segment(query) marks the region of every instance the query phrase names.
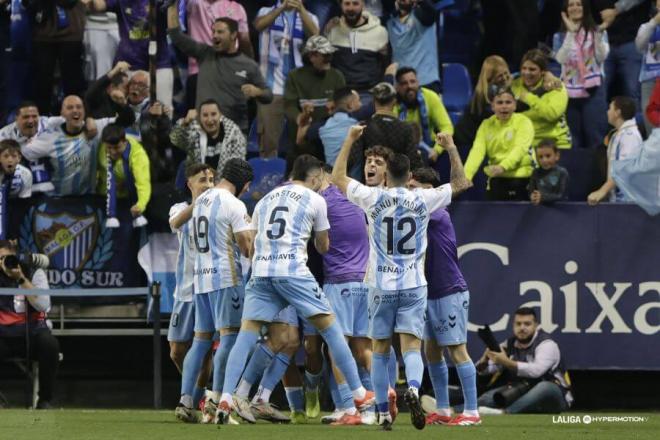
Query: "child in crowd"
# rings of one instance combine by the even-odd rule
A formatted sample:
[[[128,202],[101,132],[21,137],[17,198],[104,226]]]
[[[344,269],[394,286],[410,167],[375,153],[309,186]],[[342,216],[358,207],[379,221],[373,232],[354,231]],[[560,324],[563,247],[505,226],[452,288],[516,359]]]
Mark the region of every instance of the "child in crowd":
[[[538,205],[542,203],[551,203],[563,199],[564,197],[568,179],[568,173],[566,169],[557,165],[560,158],[560,153],[554,140],[550,139],[544,139],[535,148],[536,157],[539,167],[534,169],[528,187],[531,201],[534,205]]]
[[[28,168],[20,164],[22,157],[19,143],[11,139],[0,140],[0,190],[9,197],[28,198],[32,196],[32,173]]]
[[[597,204],[608,196],[610,202],[630,202],[617,188],[611,172],[613,162],[628,159],[634,159],[639,156],[643,141],[635,120],[636,108],[635,100],[629,97],[617,96],[612,99],[607,113],[608,121],[615,129],[608,136],[607,149],[608,167],[607,180],[599,189],[589,194],[587,201],[592,206]]]

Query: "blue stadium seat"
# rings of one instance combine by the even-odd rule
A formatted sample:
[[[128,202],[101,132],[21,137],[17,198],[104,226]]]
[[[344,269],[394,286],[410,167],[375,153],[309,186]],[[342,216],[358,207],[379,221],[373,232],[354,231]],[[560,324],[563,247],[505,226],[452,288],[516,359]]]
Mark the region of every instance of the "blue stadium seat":
[[[442,66],[443,102],[454,124],[458,121],[469,102],[472,92],[472,86],[470,77],[467,69],[464,65],[455,63],[444,63]]]
[[[261,198],[284,180],[286,169],[286,160],[279,158],[266,159],[258,158],[253,158],[248,161],[254,170],[254,178],[249,190],[241,198],[246,205],[249,213],[252,213],[256,204]]]

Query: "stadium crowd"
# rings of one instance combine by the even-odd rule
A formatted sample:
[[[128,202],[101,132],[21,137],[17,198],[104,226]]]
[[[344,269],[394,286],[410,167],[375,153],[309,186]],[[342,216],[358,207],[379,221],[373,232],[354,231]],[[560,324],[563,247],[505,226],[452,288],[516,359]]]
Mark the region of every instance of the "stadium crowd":
[[[1,0],[0,36],[3,46],[0,79],[0,117],[9,124],[0,130],[0,210],[3,224],[12,200],[42,193],[49,197],[97,194],[107,196],[107,227],[116,227],[117,199],[128,199],[135,228],[145,225],[154,184],[173,184],[192,199],[170,209],[170,226],[181,236],[176,302],[171,325],[172,358],[184,376],[177,418],[197,421],[196,404],[204,401],[204,420],[227,424],[232,409],[244,420],[300,421],[318,416],[318,387],[323,368],[322,338],[331,351],[334,374],[330,374],[336,410],[326,421],[341,424],[378,423],[386,429],[397,416],[391,377],[372,371],[391,371],[391,333],[399,333],[413,424],[478,424],[475,371],[493,373],[498,366],[550,387],[531,396],[554,404],[521,403],[510,412],[565,410],[571,403],[569,382],[563,380],[562,363],[546,354],[559,355],[555,343],[535,329],[536,317],[506,351],[518,350],[516,361],[488,351],[475,367],[465,351],[468,289],[457,265],[453,227],[444,207],[484,172],[487,200],[549,204],[566,198],[570,177],[560,162],[561,154],[572,148],[603,150],[608,162],[603,180],[587,197],[587,203],[644,201],[659,204],[658,192],[621,190],[618,184],[634,175],[634,164],[648,144],[643,137],[660,123],[660,51],[660,0],[574,0],[530,2],[546,16],[554,10],[555,28],[544,41],[515,41],[515,50],[485,53],[470,102],[460,115],[451,115],[444,106],[438,34],[439,0],[291,0],[240,2],[229,0],[186,0],[155,2],[144,0]],[[427,258],[455,278],[433,278],[427,268],[429,309],[437,304],[436,317],[459,314],[464,328],[441,331],[410,319],[424,315],[426,300],[423,263],[410,278],[372,274],[374,284],[363,284],[372,235],[341,226],[342,214],[363,222],[365,210],[372,228],[373,205],[397,192],[424,206],[426,220],[396,224],[398,242],[385,253],[403,256],[391,265],[399,269],[409,254],[423,259],[427,239],[418,237],[414,253],[404,243],[417,232],[429,230]],[[247,157],[284,158],[289,185],[275,187],[250,213],[238,198],[254,177]],[[291,274],[312,277],[304,268],[312,226],[314,247],[323,257],[324,295],[308,302],[279,290]],[[443,347],[448,347],[463,386],[464,408],[455,418],[450,414]],[[381,315],[386,330],[376,331],[362,315],[380,315],[374,304],[374,289],[402,300],[396,316]],[[251,265],[246,258],[252,256],[252,277],[244,287],[256,297],[276,292],[285,311],[264,316],[265,302],[244,301],[242,271]],[[420,351],[422,341],[437,400],[424,414],[418,390],[424,368]],[[0,327],[21,324],[17,307],[34,307],[34,320],[44,321],[47,304],[1,302],[0,314],[14,313],[19,321],[0,321]],[[269,395],[282,376],[292,413],[288,417],[269,404]],[[298,317],[304,318],[305,376],[288,366],[299,345]],[[6,276],[25,289],[38,283],[2,266]],[[435,169],[446,155],[451,167],[443,186]],[[285,219],[296,210],[303,231],[289,231]],[[254,348],[262,322],[269,322],[269,339]],[[207,356],[217,329],[221,345],[212,359]],[[307,278],[298,290],[321,291],[315,280]],[[484,24],[502,13],[483,5]],[[279,234],[291,240],[280,248],[266,242]],[[496,390],[478,402],[493,407]],[[251,403],[247,394],[260,379],[259,389]],[[342,310],[344,288],[353,302]],[[330,322],[330,305],[342,328]],[[204,398],[205,387],[211,374],[214,385]],[[52,398],[47,385],[43,407]],[[274,257],[299,261],[266,262]],[[268,204],[276,197],[284,202],[274,207]],[[11,351],[0,344],[0,358]],[[524,310],[515,316],[528,317],[534,313]],[[52,355],[53,341],[44,341]],[[543,352],[535,362],[534,349]],[[250,142],[259,146],[249,154]],[[399,237],[410,227],[410,237]]]

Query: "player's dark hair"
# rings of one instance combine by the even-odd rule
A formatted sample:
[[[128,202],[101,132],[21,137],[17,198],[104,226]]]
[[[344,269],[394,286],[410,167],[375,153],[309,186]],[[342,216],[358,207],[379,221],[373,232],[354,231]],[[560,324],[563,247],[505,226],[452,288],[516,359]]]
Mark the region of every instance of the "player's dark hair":
[[[200,113],[202,107],[208,105],[215,105],[217,108],[219,112],[220,110],[220,106],[218,102],[214,99],[212,98],[208,98],[200,103],[200,104],[198,108]]]
[[[37,108],[37,111],[39,111],[38,105],[35,102],[27,100],[23,100],[18,106],[16,112],[17,115],[19,115],[22,109],[32,107]]]
[[[126,136],[124,128],[118,125],[113,123],[105,127],[102,133],[101,139],[103,143],[113,145],[117,145],[121,141],[126,140]]]
[[[413,179],[422,184],[430,184],[434,187],[438,187],[440,184],[440,179],[439,175],[436,170],[430,167],[420,167],[412,171],[412,175]]]
[[[303,154],[297,158],[294,162],[290,176],[292,180],[305,181],[311,171],[318,169],[319,170],[323,169],[323,164],[320,160],[313,156],[309,154]]]
[[[6,151],[14,151],[20,154],[21,152],[20,144],[15,140],[13,139],[5,139],[1,141],[0,142],[0,154]]]
[[[389,177],[388,182],[393,181],[399,183],[403,181],[407,181],[410,168],[410,162],[409,158],[405,155],[398,153],[394,153],[387,162],[387,172]]]
[[[618,109],[621,113],[621,115],[624,120],[628,120],[634,118],[636,113],[636,103],[632,98],[624,96],[616,96],[611,100],[617,110]]]
[[[366,149],[364,156],[366,158],[373,156],[381,157],[387,162],[393,154],[393,152],[390,148],[378,145]]]
[[[215,174],[215,170],[209,164],[201,163],[194,163],[187,166],[185,170],[185,176],[186,180],[196,175],[201,172],[208,170]]]
[[[333,170],[332,166],[331,165],[327,163],[323,163],[322,170],[327,174],[331,174]]]
[[[551,139],[544,139],[539,142],[539,144],[534,148],[537,150],[541,148],[552,148],[555,152],[559,151],[556,143],[555,140]]]
[[[232,158],[227,161],[222,169],[221,178],[233,184],[236,190],[235,196],[237,196],[246,184],[254,179],[254,173],[251,165],[246,160],[239,158]]]
[[[527,316],[533,316],[535,322],[536,320],[537,322],[537,316],[535,310],[529,307],[520,307],[515,311],[514,315]]]
[[[230,33],[237,33],[238,31],[238,22],[235,20],[231,18],[227,17],[220,17],[215,20],[215,23],[221,22],[227,25],[228,29],[229,29]]]
[[[397,83],[399,83],[402,77],[407,74],[410,73],[414,73],[415,75],[417,74],[416,70],[412,67],[408,66],[403,66],[396,71],[395,78]]]

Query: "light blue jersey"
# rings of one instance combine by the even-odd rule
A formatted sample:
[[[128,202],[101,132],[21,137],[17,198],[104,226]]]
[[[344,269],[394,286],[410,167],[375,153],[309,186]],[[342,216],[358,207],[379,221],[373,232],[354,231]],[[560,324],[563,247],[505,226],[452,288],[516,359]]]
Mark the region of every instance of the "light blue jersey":
[[[195,254],[194,242],[191,229],[191,221],[189,220],[177,230],[172,231],[177,233],[179,247],[177,257],[177,263],[175,275],[176,281],[176,288],[174,294],[174,299],[178,301],[187,302],[191,302],[193,293],[193,274]],[[186,202],[174,204],[170,209],[169,214],[170,221],[171,220],[190,205]]]

